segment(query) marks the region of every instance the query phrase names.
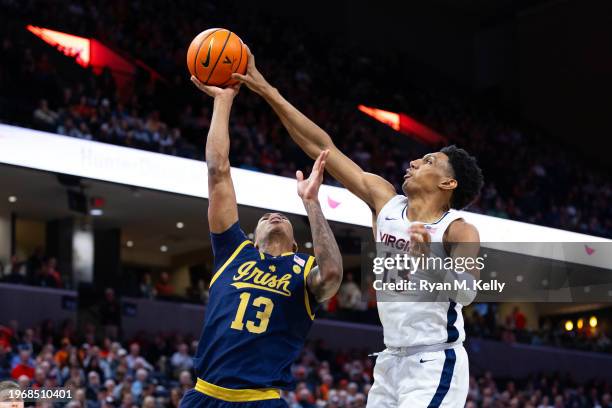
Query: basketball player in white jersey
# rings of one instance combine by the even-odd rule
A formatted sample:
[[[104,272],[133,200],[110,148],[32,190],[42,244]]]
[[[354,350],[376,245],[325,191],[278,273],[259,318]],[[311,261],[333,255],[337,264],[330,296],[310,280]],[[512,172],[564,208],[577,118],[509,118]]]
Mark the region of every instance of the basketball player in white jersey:
[[[373,213],[373,230],[376,241],[392,246],[409,245],[412,254],[425,244],[438,242],[453,257],[477,257],[478,245],[448,247],[450,243],[480,243],[477,228],[465,221],[455,209],[462,209],[476,198],[483,184],[482,173],[474,158],[464,150],[451,146],[412,161],[404,176],[403,195],[398,195],[393,185],[379,176],[365,172],[336,147],[329,135],[284,99],[276,89],[270,85],[256,68],[254,58],[249,51],[249,61],[246,75],[233,74],[239,80],[265,99],[279,117],[294,141],[311,157],[315,158],[324,150],[328,149],[327,170],[348,189],[368,204]],[[368,395],[368,408],[464,407],[467,398],[469,376],[467,355],[462,345],[465,335],[460,304],[452,300],[432,302],[381,302],[379,298],[378,307],[387,349],[378,356],[374,373],[374,384]]]

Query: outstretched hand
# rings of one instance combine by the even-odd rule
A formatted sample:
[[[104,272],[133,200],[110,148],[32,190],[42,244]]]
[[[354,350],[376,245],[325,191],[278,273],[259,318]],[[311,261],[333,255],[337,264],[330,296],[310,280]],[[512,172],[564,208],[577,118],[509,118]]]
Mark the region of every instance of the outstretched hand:
[[[320,153],[313,166],[310,176],[306,179],[304,179],[304,175],[302,171],[298,170],[296,173],[298,196],[304,201],[318,201],[318,194],[320,185],[322,184],[326,159],[329,154],[329,150],[325,150]]]
[[[431,241],[431,237],[424,224],[415,222],[410,225],[409,230],[410,236],[409,251],[410,255],[414,256],[429,255]]]
[[[258,70],[255,64],[255,58],[248,47],[249,46],[245,46],[247,50],[248,59],[247,66],[247,70],[245,75],[240,74],[236,73],[232,74],[232,78],[239,81],[242,83],[246,84],[247,87],[256,93],[261,95],[267,88],[270,88],[270,85],[263,76]]]
[[[221,88],[216,86],[206,85],[200,81],[194,76],[191,76],[191,80],[195,85],[199,89],[203,92],[210,96],[214,98],[227,98],[232,99],[238,94],[241,84],[236,84],[225,88]]]

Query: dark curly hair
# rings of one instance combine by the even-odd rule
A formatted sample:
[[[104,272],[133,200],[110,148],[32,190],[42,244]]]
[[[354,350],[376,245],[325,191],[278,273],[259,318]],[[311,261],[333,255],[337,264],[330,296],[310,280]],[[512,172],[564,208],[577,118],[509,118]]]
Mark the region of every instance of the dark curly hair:
[[[450,204],[452,208],[461,209],[465,208],[476,199],[479,194],[484,182],[482,171],[478,165],[475,157],[470,155],[467,151],[454,145],[451,145],[439,150],[448,157],[449,163],[454,177],[457,182],[457,186],[452,195]]]

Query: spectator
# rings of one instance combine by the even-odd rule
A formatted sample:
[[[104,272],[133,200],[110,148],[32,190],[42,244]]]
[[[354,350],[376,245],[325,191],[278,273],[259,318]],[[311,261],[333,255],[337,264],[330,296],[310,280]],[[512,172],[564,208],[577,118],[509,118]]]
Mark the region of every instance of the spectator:
[[[48,265],[43,264],[41,268],[35,273],[34,282],[33,280],[35,286],[47,287],[52,288],[57,288],[58,284],[57,280],[51,275]]]
[[[204,304],[208,304],[209,293],[207,285],[203,279],[198,279],[195,286],[188,287],[187,292],[188,298],[193,301]]]
[[[526,316],[520,311],[519,307],[515,307],[512,314],[514,322],[514,326],[517,331],[522,331],[526,329],[527,319],[526,321]]]
[[[63,286],[60,272],[57,269],[57,259],[53,257],[52,257],[47,260],[46,265],[44,265],[43,264],[43,268],[46,266],[48,271],[48,275],[52,277],[55,281],[56,287],[60,288]]]
[[[27,348],[21,348],[18,355],[18,359],[17,363],[13,367],[11,373],[11,377],[14,379],[18,379],[23,376],[27,377],[29,380],[33,379],[35,374],[34,363],[31,357],[31,350]]]
[[[188,353],[188,347],[186,343],[181,343],[178,347],[176,352],[172,356],[170,361],[173,369],[177,372],[193,369],[193,361],[192,357]]]
[[[361,291],[358,285],[354,281],[353,274],[349,272],[345,276],[338,293],[339,297],[338,302],[340,307],[345,309],[356,310],[358,309],[361,303]]]
[[[151,273],[146,273],[142,275],[141,281],[139,287],[139,292],[141,297],[149,299],[153,299],[156,294],[155,289],[152,282]]]
[[[50,131],[55,130],[59,116],[56,112],[52,111],[48,106],[48,101],[45,99],[40,99],[38,107],[33,113],[34,122],[37,127],[43,130]]]
[[[134,398],[134,400],[138,401],[143,393],[143,392],[147,385],[148,378],[148,374],[147,369],[141,368],[136,371],[136,380],[132,383],[131,392]]]
[[[14,283],[25,283],[26,279],[26,267],[24,263],[19,261],[17,255],[12,255],[10,259],[10,263],[3,268],[2,274],[2,278],[5,282]]]
[[[88,376],[87,387],[85,393],[86,400],[94,402],[98,400],[99,393],[102,389],[101,383],[100,376],[96,371],[89,371]]]
[[[101,324],[105,327],[106,335],[112,339],[116,339],[118,336],[118,332],[121,318],[120,307],[120,303],[116,298],[114,289],[108,287],[105,291],[105,296],[104,300],[100,306],[100,316]]]
[[[160,280],[155,286],[155,291],[159,297],[171,297],[175,295],[175,290],[173,286],[170,282],[169,274],[164,270],[160,275]]]
[[[21,390],[18,384],[12,381],[0,381],[0,403],[3,407],[12,408],[23,408],[24,404],[22,400],[16,397],[15,392]]]
[[[135,371],[138,367],[142,367],[148,370],[153,370],[153,366],[143,357],[140,354],[140,345],[134,342],[130,346],[130,351],[126,358],[127,366],[131,371]]]

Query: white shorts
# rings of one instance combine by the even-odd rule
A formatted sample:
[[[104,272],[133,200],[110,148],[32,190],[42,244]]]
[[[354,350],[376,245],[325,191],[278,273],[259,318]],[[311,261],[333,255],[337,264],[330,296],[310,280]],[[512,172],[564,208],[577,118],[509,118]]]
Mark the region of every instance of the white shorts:
[[[435,408],[439,407],[452,408],[463,408],[466,402],[469,384],[469,366],[467,353],[461,343],[444,350],[420,352],[407,355],[398,354],[387,349],[378,355],[374,371],[374,383],[368,395],[367,408]]]

